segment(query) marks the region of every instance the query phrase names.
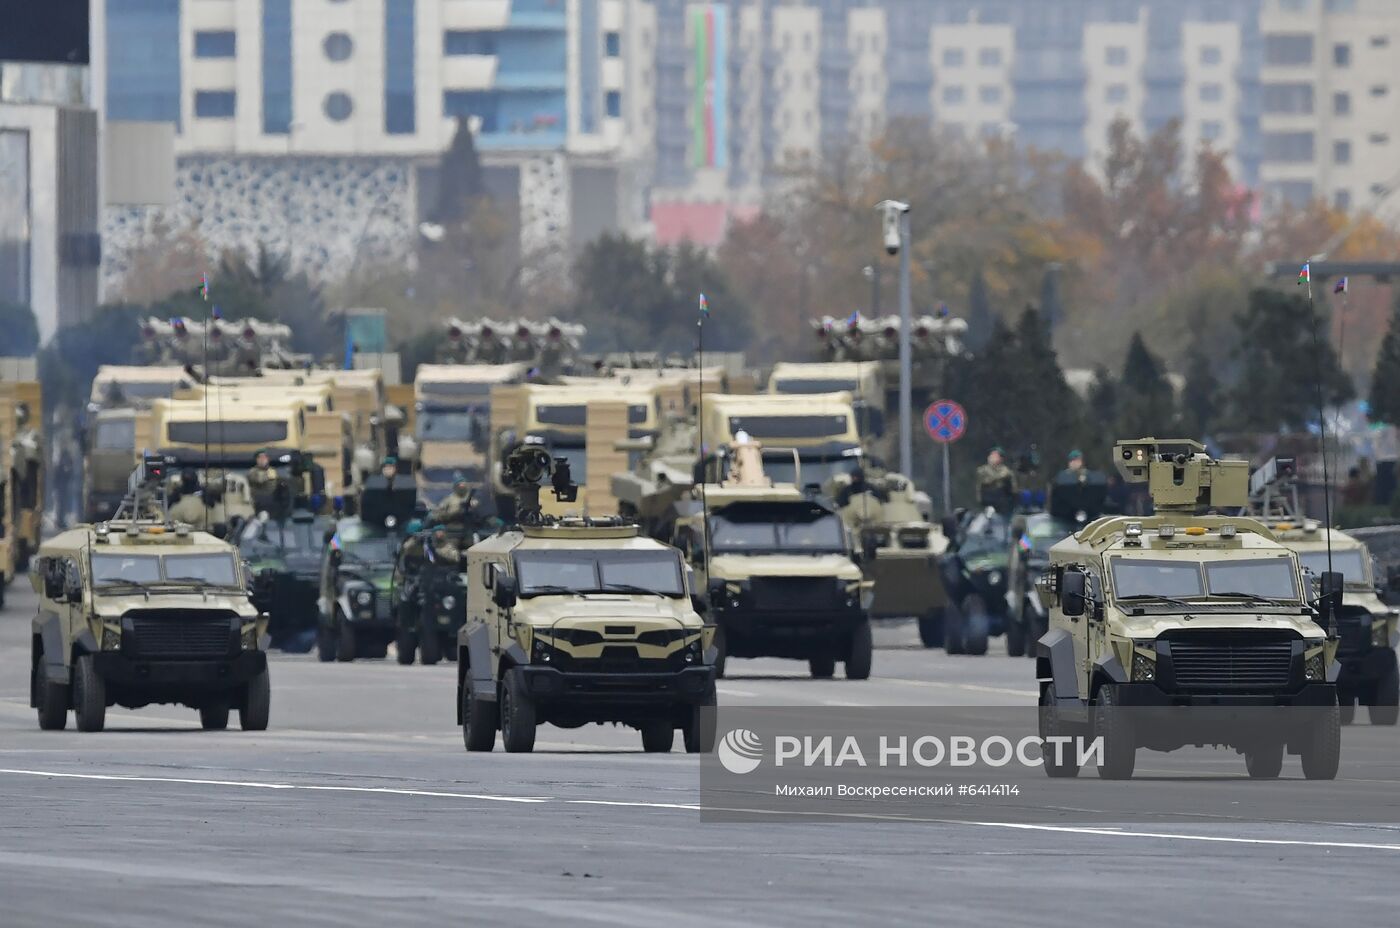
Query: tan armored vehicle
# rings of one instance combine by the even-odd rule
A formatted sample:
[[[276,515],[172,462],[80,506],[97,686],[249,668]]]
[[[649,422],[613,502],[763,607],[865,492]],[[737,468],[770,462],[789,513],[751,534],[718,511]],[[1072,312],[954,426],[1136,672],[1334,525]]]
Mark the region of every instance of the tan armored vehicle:
[[[639,729],[645,751],[670,751],[678,727],[688,753],[710,749],[702,727],[701,709],[715,703],[713,635],[693,608],[686,567],[676,549],[639,535],[636,526],[614,519],[542,518],[538,503],[539,486],[548,478],[564,501],[574,492],[567,473],[539,447],[524,446],[504,461],[506,478],[519,494],[522,526],[477,543],[466,552],[467,621],[458,634],[458,708],[467,751],[491,751],[499,729],[507,752],[532,751],[540,723],[571,729],[589,723],[618,723]]]
[[[86,521],[97,522],[112,518],[126,493],[128,479],[143,450],[137,446],[137,419],[155,398],[171,399],[190,390],[196,382],[181,366],[100,366],[92,385],[83,437],[85,457],[83,477],[83,510]]]
[[[176,703],[197,709],[204,729],[225,729],[231,709],[237,709],[243,730],[263,730],[269,722],[270,690],[266,658],[266,621],[252,604],[236,548],[214,537],[166,518],[161,492],[165,463],[149,458],[132,476],[132,492],[112,521],[65,530],[41,546],[29,579],[39,596],[38,612],[32,623],[31,698],[42,729],[63,729],[70,707],[80,731],[101,731],[109,705],[137,708],[153,703]]]
[[[1126,482],[1148,484],[1157,514],[1149,517],[1110,516],[1097,519],[1050,549],[1050,568],[1037,586],[1049,613],[1049,631],[1037,642],[1036,671],[1040,682],[1043,736],[1086,734],[1085,723],[1104,740],[1100,777],[1130,778],[1138,748],[1168,751],[1193,744],[1215,744],[1242,752],[1251,777],[1278,777],[1286,752],[1299,754],[1307,778],[1335,778],[1340,749],[1335,656],[1337,645],[1320,623],[1295,555],[1265,524],[1251,517],[1204,514],[1244,506],[1248,500],[1248,463],[1211,460],[1196,441],[1146,439],[1117,443],[1113,459]],[[1244,710],[1307,709],[1286,717],[1297,729],[1256,724],[1243,727],[1220,707]],[[1055,765],[1047,756],[1046,769],[1051,776],[1074,776],[1079,767],[1071,760]],[[1144,710],[1158,710],[1149,723],[1143,721]]]
[[[812,677],[831,677],[837,661],[843,661],[848,679],[866,679],[870,676],[873,653],[869,617],[870,583],[864,579],[845,527],[832,504],[818,494],[770,479],[764,472],[765,449],[742,433],[719,463],[727,473],[722,481],[692,489],[691,512],[677,521],[675,541],[694,568],[705,606],[707,623],[715,627],[718,675],[723,676],[726,658],[771,656],[807,660]]]
[[[414,431],[411,441],[399,440],[400,455],[415,463],[420,496],[431,505],[437,505],[450,493],[456,477],[461,475],[484,496],[491,469],[491,397],[493,386],[519,383],[525,376],[525,365],[517,363],[495,364],[423,364],[417,368],[414,385]]]

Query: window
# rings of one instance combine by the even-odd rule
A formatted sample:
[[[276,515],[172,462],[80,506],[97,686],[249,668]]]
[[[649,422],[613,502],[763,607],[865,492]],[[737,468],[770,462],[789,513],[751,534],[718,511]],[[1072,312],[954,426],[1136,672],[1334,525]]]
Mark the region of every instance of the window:
[[[1117,67],[1127,66],[1128,61],[1128,55],[1126,47],[1120,46],[1108,46],[1105,51],[1105,61],[1108,66]]]
[[[231,118],[235,116],[236,102],[236,92],[231,91],[198,91],[195,95],[195,116],[201,118]]]
[[[1333,54],[1334,65],[1342,68],[1349,67],[1351,62],[1351,52],[1350,45],[1346,43],[1339,43],[1334,45]]]
[[[622,115],[622,97],[620,91],[607,91],[605,100],[606,113],[608,117],[615,118],[620,118]]]
[[[1223,98],[1223,86],[1217,83],[1208,83],[1202,85],[1199,89],[1199,99],[1205,103],[1215,103],[1220,102]]]
[[[327,59],[334,62],[339,62],[347,60],[353,52],[354,44],[350,36],[343,32],[334,32],[327,35],[323,41],[323,51]]]
[[[235,56],[236,50],[236,34],[232,31],[197,31],[194,36],[195,56],[201,58],[230,58]]]
[[[1200,61],[1202,65],[1210,66],[1219,64],[1223,61],[1223,56],[1221,48],[1217,46],[1202,46],[1200,53]]]
[[[1390,137],[1385,133],[1372,133],[1369,137],[1370,144],[1379,145],[1384,145],[1388,143]]]
[[[1375,98],[1380,98],[1386,96],[1388,92],[1388,87],[1385,85],[1373,85],[1369,91],[1370,95]]]
[[[1128,89],[1126,84],[1111,84],[1106,88],[1105,97],[1107,103],[1114,104],[1121,104],[1127,101],[1128,95]]]
[[[1265,132],[1263,136],[1263,156],[1266,160],[1293,163],[1305,163],[1314,161],[1314,135],[1310,132]]]
[[[612,58],[616,58],[621,56],[621,37],[619,32],[612,31],[605,34],[605,56]]]
[[[1349,141],[1343,140],[1339,140],[1333,142],[1333,161],[1337,164],[1349,164],[1351,161],[1351,145]]]
[[[1314,93],[1312,84],[1290,83],[1288,84],[1264,84],[1263,89],[1263,112],[1269,114],[1309,114],[1313,113]]]
[[[289,134],[291,125],[293,107],[292,100],[293,77],[292,60],[292,25],[291,0],[264,0],[262,7],[262,91],[263,133],[268,134]]]
[[[1002,63],[1002,54],[1000,49],[996,48],[984,48],[979,51],[978,60],[980,66],[985,67],[1000,67]]]
[[[962,49],[951,48],[943,50],[942,61],[943,67],[960,67],[964,65],[965,61],[964,51]]]
[[[1278,181],[1265,184],[1265,193],[1269,200],[1289,204],[1296,207],[1305,207],[1312,201],[1314,192],[1312,183],[1308,181]]]
[[[387,134],[411,134],[416,131],[415,96],[415,0],[384,0],[384,129]]]
[[[108,119],[169,122],[178,125],[182,115],[181,74],[181,29],[179,0],[147,0],[142,3],[106,3],[107,13],[105,47],[107,59],[106,114]]]
[[[1304,12],[1308,9],[1309,0],[1279,0],[1279,7],[1282,12]]]
[[[1001,102],[1002,98],[1002,87],[995,85],[984,85],[979,88],[979,99],[982,104],[997,104]]]
[[[1313,36],[1306,34],[1278,34],[1265,36],[1265,64],[1269,66],[1298,66],[1311,64],[1313,60]]]
[[[1370,46],[1373,48],[1385,48],[1389,46],[1389,37],[1385,35],[1378,35],[1370,37]]]
[[[1351,111],[1350,100],[1349,94],[1345,92],[1334,93],[1333,102],[1333,111],[1335,115],[1349,115]]]
[[[444,35],[444,55],[450,56],[467,55],[497,55],[497,43],[498,33],[489,31],[446,31]]]
[[[1201,122],[1200,136],[1203,141],[1216,141],[1223,135],[1223,124],[1218,121],[1210,120]]]
[[[1345,211],[1349,209],[1351,202],[1350,191],[1343,189],[1339,189],[1334,192],[1333,199],[1333,204],[1336,209]]]
[[[323,111],[330,120],[337,122],[341,122],[349,118],[353,111],[353,102],[347,94],[337,91],[327,95],[323,104]]]

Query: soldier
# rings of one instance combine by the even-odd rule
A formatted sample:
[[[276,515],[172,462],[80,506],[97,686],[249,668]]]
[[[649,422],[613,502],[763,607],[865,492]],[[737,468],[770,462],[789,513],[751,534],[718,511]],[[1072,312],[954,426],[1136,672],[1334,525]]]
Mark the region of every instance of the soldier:
[[[504,335],[498,334],[489,326],[483,324],[473,352],[475,363],[492,364],[507,363],[510,347]]]
[[[978,467],[976,474],[979,506],[994,508],[1000,512],[1006,513],[1010,511],[1016,492],[1016,476],[1004,462],[1004,451],[998,446],[991,449],[987,456],[986,463]]]
[[[436,564],[444,566],[455,566],[460,564],[460,552],[458,548],[449,537],[445,529],[439,526],[433,532],[428,553],[429,558]]]
[[[175,502],[169,507],[168,516],[174,521],[186,523],[196,528],[203,529],[206,521],[206,506],[200,492],[198,474],[191,468],[185,468],[181,473],[179,480],[171,494],[176,497]]]
[[[469,350],[465,334],[460,326],[453,324],[448,327],[448,337],[446,341],[438,343],[435,349],[435,363],[444,364],[462,364],[467,362]]]
[[[255,507],[260,510],[269,511],[274,507],[279,487],[283,481],[281,475],[271,466],[269,453],[265,448],[257,452],[254,467],[249,470],[247,476],[250,491],[253,497]]]
[[[430,517],[434,523],[459,527],[465,526],[475,502],[468,483],[464,476],[459,472],[454,475],[453,491],[432,510]]]
[[[1080,482],[1085,472],[1082,451],[1075,449],[1068,454],[1065,468],[1056,476],[1055,483],[1071,483]]]

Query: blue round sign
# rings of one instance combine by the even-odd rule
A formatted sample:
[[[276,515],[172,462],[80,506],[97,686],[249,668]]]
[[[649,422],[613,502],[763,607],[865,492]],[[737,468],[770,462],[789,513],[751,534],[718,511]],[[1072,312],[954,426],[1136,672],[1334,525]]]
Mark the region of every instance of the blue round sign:
[[[945,444],[953,442],[962,437],[965,431],[967,418],[965,411],[960,404],[950,400],[938,400],[928,406],[924,414],[924,427],[934,441]]]

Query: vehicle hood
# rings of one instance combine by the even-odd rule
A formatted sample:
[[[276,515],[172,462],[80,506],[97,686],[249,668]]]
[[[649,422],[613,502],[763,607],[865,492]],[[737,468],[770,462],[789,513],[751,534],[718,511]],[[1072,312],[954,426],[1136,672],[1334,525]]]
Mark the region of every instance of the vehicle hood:
[[[675,599],[617,594],[590,594],[585,596],[563,595],[544,595],[520,600],[513,612],[514,621],[539,626],[589,627],[598,622],[624,622],[635,625],[638,631],[676,627],[677,623],[698,628],[703,622],[692,608],[688,599]]]
[[[257,616],[257,610],[245,595],[212,592],[205,595],[197,593],[152,593],[148,600],[142,593],[125,592],[119,595],[109,595],[95,594],[94,601],[96,615],[104,619],[118,619],[128,611],[136,609],[189,610],[226,610],[250,617]]]
[[[784,554],[753,555],[726,554],[713,556],[709,563],[708,576],[713,579],[740,579],[751,577],[841,577],[846,579],[857,580],[861,578],[861,570],[848,556],[840,554],[799,555]]]
[[[1258,631],[1290,631],[1299,633],[1306,638],[1315,638],[1319,644],[1325,637],[1325,631],[1308,616],[1296,613],[1290,615],[1247,612],[1222,612],[1218,613],[1167,613],[1136,616],[1117,616],[1112,619],[1110,632],[1137,639],[1152,639],[1168,631],[1199,631],[1222,630]]]

